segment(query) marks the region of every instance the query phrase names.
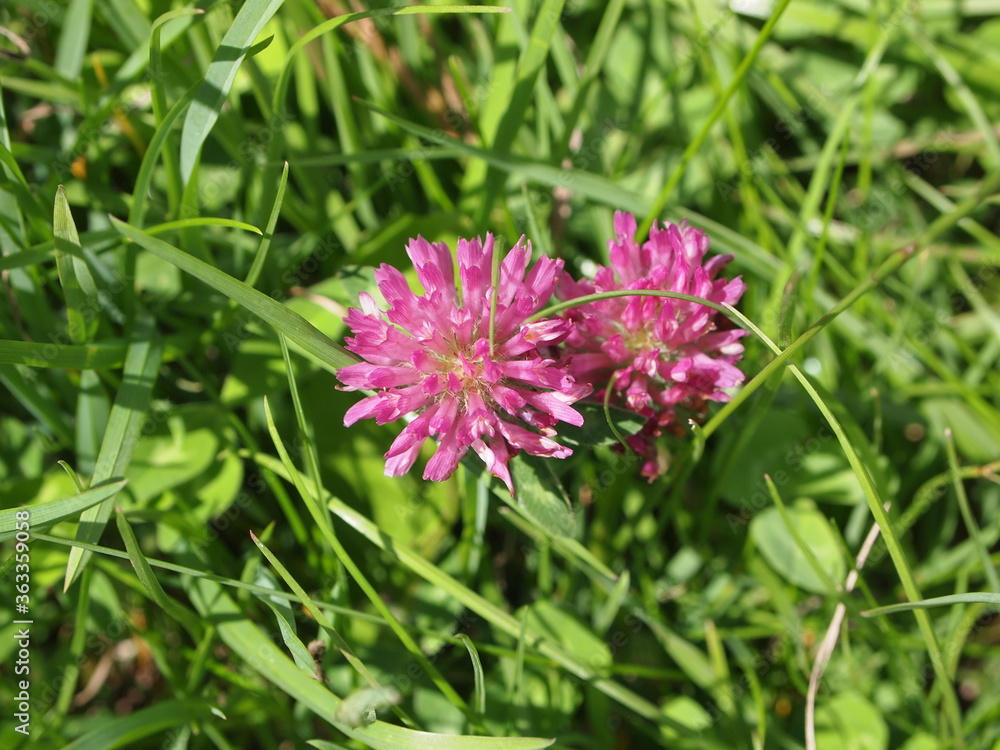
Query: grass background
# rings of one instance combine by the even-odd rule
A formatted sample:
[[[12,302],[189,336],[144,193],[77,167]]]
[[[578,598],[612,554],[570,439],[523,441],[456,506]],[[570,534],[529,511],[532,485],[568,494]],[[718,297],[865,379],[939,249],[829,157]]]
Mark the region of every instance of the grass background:
[[[1000,748],[1000,621],[996,618],[1000,435],[997,181],[1000,177],[1000,2],[859,2],[511,2],[509,14],[376,15],[332,28],[334,15],[385,6],[294,0],[187,6],[161,0],[15,0],[0,9],[0,24],[16,36],[0,39],[0,272],[0,528],[4,606],[15,601],[14,507],[31,506],[31,741],[15,732],[13,699],[0,717],[4,747],[519,748],[611,748]],[[493,230],[511,242],[522,234],[578,272],[606,259],[614,209],[701,225],[750,286],[739,308],[764,336],[748,338],[743,392],[692,435],[671,441],[668,477],[646,485],[635,462],[601,446],[549,465],[559,476],[523,480],[525,505],[509,504],[473,469],[440,484],[381,475],[394,428],[340,424],[355,396],[335,390],[343,315],[383,261],[405,268],[404,241],[417,234],[447,242]],[[973,593],[945,606],[866,619],[861,611],[906,600]],[[0,626],[0,681],[14,697],[17,625]],[[876,518],[883,522],[855,584],[847,578]],[[399,728],[498,739],[432,739]],[[368,727],[367,707],[399,697]],[[807,717],[810,674],[816,680],[815,717]],[[552,487],[564,488],[572,514],[553,500]],[[365,692],[376,683],[399,695]]]

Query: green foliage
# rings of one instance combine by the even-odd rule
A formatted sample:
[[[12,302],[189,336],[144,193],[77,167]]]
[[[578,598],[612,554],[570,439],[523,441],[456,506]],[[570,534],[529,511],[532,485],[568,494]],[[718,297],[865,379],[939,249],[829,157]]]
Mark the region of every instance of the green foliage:
[[[1000,652],[996,644],[1000,526],[1000,137],[1000,2],[897,1],[725,3],[519,0],[506,8],[260,0],[242,3],[14,0],[0,9],[0,448],[0,599],[13,605],[30,555],[30,738],[10,711],[0,718],[3,747],[62,748],[686,748],[995,748],[1000,741]],[[606,260],[614,209],[702,226],[749,288],[732,320],[748,330],[744,388],[659,445],[665,476],[649,484],[618,440],[643,426],[631,413],[585,403],[583,428],[559,430],[572,458],[512,461],[516,498],[470,455],[447,483],[383,476],[383,455],[399,426],[341,425],[357,395],[336,389],[335,370],[355,360],[342,346],[345,310],[375,288],[372,268],[387,262],[409,272],[403,245],[417,233],[437,242],[494,231],[510,244],[522,234],[577,273]],[[15,665],[19,624],[0,627],[0,660]],[[28,509],[30,540],[16,535]]]

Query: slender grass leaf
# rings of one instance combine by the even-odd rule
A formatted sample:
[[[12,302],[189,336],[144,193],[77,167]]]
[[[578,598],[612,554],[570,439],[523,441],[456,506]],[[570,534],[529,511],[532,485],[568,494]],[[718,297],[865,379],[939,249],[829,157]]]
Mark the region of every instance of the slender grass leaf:
[[[55,71],[64,78],[71,81],[76,80],[80,75],[89,40],[94,0],[70,0],[56,50],[55,60],[53,66]]]
[[[32,533],[62,521],[74,519],[83,511],[106,500],[111,501],[125,485],[125,479],[97,486],[68,498],[39,505],[30,505],[0,510],[0,542],[14,537],[17,529],[16,522],[18,513],[29,512]]]
[[[185,119],[181,136],[180,165],[182,183],[186,185],[190,179],[204,143],[217,120],[237,74],[239,67],[257,36],[282,4],[283,0],[247,0],[239,10],[216,52]]]
[[[301,349],[325,366],[334,369],[355,363],[357,359],[322,333],[299,315],[280,303],[214,267],[150,235],[112,217],[111,222],[119,232],[154,254],[168,261],[239,303],[251,312],[267,322]]]
[[[80,240],[63,187],[59,185],[56,193],[53,222],[58,274],[66,300],[69,338],[73,343],[84,344],[93,340],[99,321],[97,314],[100,308],[97,298],[97,289],[85,260]]]
[[[874,617],[910,611],[960,604],[967,604],[982,603],[1000,606],[1000,593],[988,592],[970,592],[968,593],[942,596],[880,607],[874,609],[862,611],[861,615],[865,617]]]
[[[127,348],[124,344],[101,343],[80,345],[61,345],[46,343],[0,340],[0,363],[18,364],[36,367],[78,370],[91,370],[116,368],[124,364]]]
[[[189,609],[168,596],[157,579],[149,563],[141,551],[134,532],[124,514],[119,511],[116,515],[116,523],[131,563],[138,577],[150,599],[163,609],[166,613],[184,627],[195,642],[201,640],[203,627],[199,617]]]
[[[141,434],[141,427],[161,362],[161,344],[151,316],[141,309],[134,331],[134,342],[129,346],[123,373],[123,380],[114,403],[91,483],[95,484],[124,475]],[[112,505],[110,499],[88,509],[82,516],[77,535],[77,541],[94,543],[98,541],[111,515]],[[75,546],[70,552],[64,586],[64,591],[70,587],[90,558],[91,553]]]
[[[474,677],[474,687],[472,707],[474,711],[480,714],[484,714],[486,709],[486,698],[484,673],[481,661],[478,652],[472,639],[466,634],[460,632],[459,637],[465,645],[472,661]]]
[[[329,722],[346,735],[376,750],[532,750],[551,746],[555,740],[531,738],[505,738],[452,736],[416,731],[377,721],[361,729],[349,726],[338,718],[338,712],[343,702],[318,682],[302,673],[289,658],[246,617],[219,585],[204,579],[186,580],[186,585],[193,602],[203,615],[216,625],[221,640],[252,668],[270,681],[278,688]]]
[[[177,726],[211,719],[212,715],[211,707],[203,697],[198,699],[168,700],[148,708],[143,708],[125,716],[109,717],[102,721],[99,727],[91,731],[74,741],[64,746],[64,750],[110,750],[121,747],[134,747],[144,739]]]

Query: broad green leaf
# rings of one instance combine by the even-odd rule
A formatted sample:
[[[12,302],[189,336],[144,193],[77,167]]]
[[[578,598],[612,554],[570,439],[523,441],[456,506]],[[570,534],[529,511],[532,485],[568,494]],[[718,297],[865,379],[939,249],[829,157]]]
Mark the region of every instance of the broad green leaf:
[[[272,325],[292,342],[325,366],[334,369],[356,363],[356,358],[311,325],[302,317],[285,306],[253,288],[210,265],[150,235],[112,217],[112,223],[118,231],[152,253],[168,261],[239,303],[251,312]]]
[[[148,421],[141,438],[135,448],[127,474],[130,492],[140,507],[168,490],[203,475],[216,461],[219,448],[219,436],[223,426],[222,416],[210,407],[194,406],[175,411],[160,422]]]
[[[572,508],[557,478],[544,460],[521,454],[510,460],[511,474],[515,490],[515,501],[508,503],[525,513],[528,517],[554,536],[574,537],[576,529],[576,522]],[[506,494],[506,490],[499,490],[502,498]]]
[[[68,498],[39,505],[30,505],[0,510],[0,542],[15,537],[17,514],[26,512],[30,514],[30,525],[32,533],[64,520],[71,520],[83,511],[99,503],[113,499],[126,484],[125,479],[100,485]]]
[[[180,154],[181,179],[183,184],[187,184],[197,163],[203,145],[218,118],[235,79],[239,68],[255,39],[281,5],[284,0],[248,0],[240,8],[230,28],[225,34],[191,105],[182,128]]]
[[[843,692],[819,704],[816,713],[816,743],[818,748],[838,748],[844,750],[884,750],[888,747],[889,731],[881,711],[867,699],[855,692]]]
[[[590,447],[617,444],[619,441],[609,426],[603,405],[589,403],[577,403],[572,406],[584,416],[584,424],[578,427],[566,424],[559,424],[558,437],[559,442],[572,447],[585,449]],[[634,412],[615,407],[609,407],[612,421],[620,433],[625,436],[633,435],[641,429],[647,420]]]
[[[827,584],[811,567],[804,553],[800,550],[777,508],[770,507],[758,512],[750,522],[750,533],[759,551],[772,568],[789,582],[814,593],[828,593]],[[815,557],[834,581],[841,582],[846,574],[846,568],[838,542],[824,517],[811,502],[798,502],[789,509],[789,515],[803,541],[812,551]]]

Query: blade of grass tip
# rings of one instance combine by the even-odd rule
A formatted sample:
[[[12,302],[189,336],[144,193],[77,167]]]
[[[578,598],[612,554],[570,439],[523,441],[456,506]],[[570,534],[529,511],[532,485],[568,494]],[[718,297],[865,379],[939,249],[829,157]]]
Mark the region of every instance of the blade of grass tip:
[[[419,646],[405,629],[361,571],[339,541],[330,522],[317,507],[318,500],[307,488],[287,451],[274,423],[268,401],[265,397],[264,406],[268,429],[288,476],[302,497],[320,531],[343,565],[399,639],[444,695],[472,721],[473,717],[464,701],[425,656]]]
[[[282,579],[287,584],[320,626],[330,634],[335,646],[358,673],[373,687],[380,687],[379,683],[353,651],[342,635],[338,632],[324,612],[318,606],[265,544],[251,531],[250,536],[254,543]]]
[[[995,567],[992,562],[989,550],[984,543],[977,523],[970,509],[968,500],[962,480],[959,474],[958,460],[951,429],[947,428],[945,432],[945,444],[951,478],[953,487],[963,520],[973,546],[980,558],[988,587],[994,592],[1000,594],[1000,578]]]
[[[143,230],[150,235],[155,235],[179,229],[183,229],[201,226],[218,226],[242,229],[260,235],[264,233],[257,227],[246,222],[220,217],[194,217],[183,219],[175,220],[151,226]]]
[[[890,605],[862,611],[861,616],[868,618],[912,611],[916,613],[921,610],[958,604],[968,604],[979,603],[995,605],[1000,605],[1000,593],[988,592],[971,592],[967,593],[942,596]]]
[[[479,715],[484,715],[486,710],[486,698],[484,673],[478,652],[471,638],[466,633],[461,633],[457,636],[465,645],[472,661],[474,676],[473,705],[472,709]]]
[[[157,377],[161,360],[162,348],[152,315],[140,308],[134,331],[134,341],[128,348],[122,381],[108,420],[108,425],[91,482],[92,486],[125,474],[135,448],[141,436],[141,427]],[[81,516],[76,539],[83,542],[94,543],[98,541],[111,514],[112,502],[110,498],[85,511]],[[74,547],[70,552],[67,566],[64,591],[70,587],[92,555],[83,549]]]
[[[138,578],[150,599],[181,625],[190,635],[193,641],[198,642],[202,636],[202,623],[196,614],[166,594],[141,550],[133,529],[122,512],[119,509],[116,513],[116,523],[127,553]]]
[[[111,223],[119,232],[147,250],[171,263],[234,300],[271,325],[322,365],[334,370],[359,360],[323,334],[300,315],[255,289],[201,260],[194,257],[111,216]]]
[[[276,226],[287,184],[289,169],[289,164],[285,160],[281,173],[276,194],[264,233],[253,261],[244,281],[249,287],[254,287],[264,266]]]
[[[818,560],[812,550],[802,537],[775,485],[769,475],[765,473],[764,478],[772,499],[796,546],[805,557],[809,565],[817,575],[827,586],[829,595],[834,598],[839,598],[840,587]]]
[[[182,128],[180,154],[181,181],[184,186],[188,183],[199,158],[202,147],[219,116],[243,60],[256,38],[281,5],[284,0],[247,0],[240,8],[217,50],[189,110]]]
[[[97,288],[85,260],[78,232],[62,185],[57,187],[54,208],[53,229],[58,276],[65,296],[68,326],[67,331],[72,343],[83,344],[92,341],[97,331],[99,320],[97,315],[91,314],[97,304]]]
[[[122,479],[92,487],[68,498],[40,504],[17,507],[0,510],[0,542],[13,538],[17,528],[17,514],[27,509],[30,513],[33,532],[75,517],[93,506],[106,501],[111,502],[126,485],[126,480]]]
[[[759,52],[770,38],[775,26],[789,4],[790,0],[779,0],[765,23],[747,54],[736,70],[731,81],[682,155],[680,160],[654,201],[641,225],[638,229],[638,237],[647,235],[654,221],[664,209],[686,170],[688,165],[707,137],[715,123],[725,110],[731,98],[743,83]]]

